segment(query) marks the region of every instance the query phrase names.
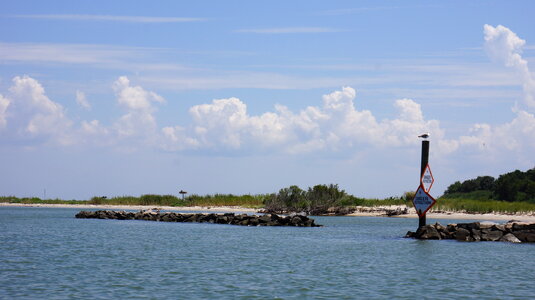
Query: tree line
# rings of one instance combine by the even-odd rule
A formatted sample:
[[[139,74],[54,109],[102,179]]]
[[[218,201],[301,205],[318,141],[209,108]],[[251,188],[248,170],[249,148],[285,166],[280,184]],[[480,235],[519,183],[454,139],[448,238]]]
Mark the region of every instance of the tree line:
[[[480,191],[488,191],[491,199],[513,202],[530,202],[535,203],[535,167],[524,172],[519,170],[500,175],[497,179],[491,176],[479,176],[476,178],[463,181],[464,182],[457,181],[450,185],[446,190],[444,194],[446,196],[464,195]]]
[[[340,189],[337,184],[333,184],[325,185],[323,184],[314,186],[304,190],[295,185],[285,188],[280,189],[279,192],[269,195],[264,202],[266,212],[278,213],[297,212],[301,212],[312,215],[321,215],[330,212],[329,210],[334,208],[340,210],[345,206],[356,203],[359,199],[346,193],[345,190]],[[344,212],[334,211],[333,213],[346,213]]]

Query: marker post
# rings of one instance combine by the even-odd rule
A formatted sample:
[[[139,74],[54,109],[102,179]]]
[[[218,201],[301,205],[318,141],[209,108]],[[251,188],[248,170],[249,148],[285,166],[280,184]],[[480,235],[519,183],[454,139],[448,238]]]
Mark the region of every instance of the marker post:
[[[422,142],[421,163],[421,168],[420,177],[421,179],[424,174],[425,170],[428,164],[429,152],[429,146],[430,144],[428,140],[423,140]],[[420,214],[419,212],[419,227],[425,226],[426,224],[426,214]]]

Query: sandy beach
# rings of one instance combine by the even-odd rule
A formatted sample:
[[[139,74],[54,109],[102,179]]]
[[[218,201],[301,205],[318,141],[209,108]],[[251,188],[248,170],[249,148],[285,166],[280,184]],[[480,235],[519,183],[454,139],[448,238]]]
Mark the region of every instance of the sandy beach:
[[[4,206],[19,207],[37,207],[60,208],[98,209],[109,210],[143,210],[156,208],[161,210],[170,211],[189,211],[212,212],[256,213],[258,209],[247,208],[236,206],[225,206],[209,207],[199,206],[183,207],[161,206],[140,206],[118,205],[89,205],[67,204],[29,204],[7,203],[0,203],[0,207]],[[535,222],[535,214],[500,214],[496,213],[482,214],[475,214],[456,212],[434,212],[432,211],[427,213],[427,219],[455,219],[499,221],[505,222],[511,220],[516,220],[526,222]],[[372,217],[385,217],[386,211],[399,209],[404,210],[406,206],[357,207],[357,211],[348,215],[357,217],[361,216]],[[408,206],[407,213],[393,217],[400,218],[418,218],[414,208]]]
[[[491,221],[500,221],[505,222],[511,220],[516,220],[526,222],[535,222],[535,213],[525,214],[509,214],[497,213],[477,214],[458,212],[435,212],[431,211],[426,214],[427,219],[451,219]],[[418,218],[418,215],[413,207],[407,207],[404,205],[399,206],[389,206],[367,207],[358,207],[356,212],[349,214],[349,216],[380,216],[385,217],[386,212],[389,211],[398,209],[403,210],[406,208],[408,213],[393,217],[402,218]]]

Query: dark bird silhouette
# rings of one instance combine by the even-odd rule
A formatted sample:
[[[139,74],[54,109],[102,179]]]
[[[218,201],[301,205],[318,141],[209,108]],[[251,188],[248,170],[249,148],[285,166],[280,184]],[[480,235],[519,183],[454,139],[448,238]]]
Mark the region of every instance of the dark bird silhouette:
[[[430,134],[429,136],[429,133],[425,133],[420,135],[417,137],[425,139],[429,138]]]

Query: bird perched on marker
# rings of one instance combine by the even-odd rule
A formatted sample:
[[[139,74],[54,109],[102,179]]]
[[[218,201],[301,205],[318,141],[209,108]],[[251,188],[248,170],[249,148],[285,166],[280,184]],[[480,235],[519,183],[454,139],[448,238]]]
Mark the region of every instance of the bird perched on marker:
[[[430,134],[429,136],[429,133],[425,133],[420,135],[417,137],[425,139],[429,138]]]

